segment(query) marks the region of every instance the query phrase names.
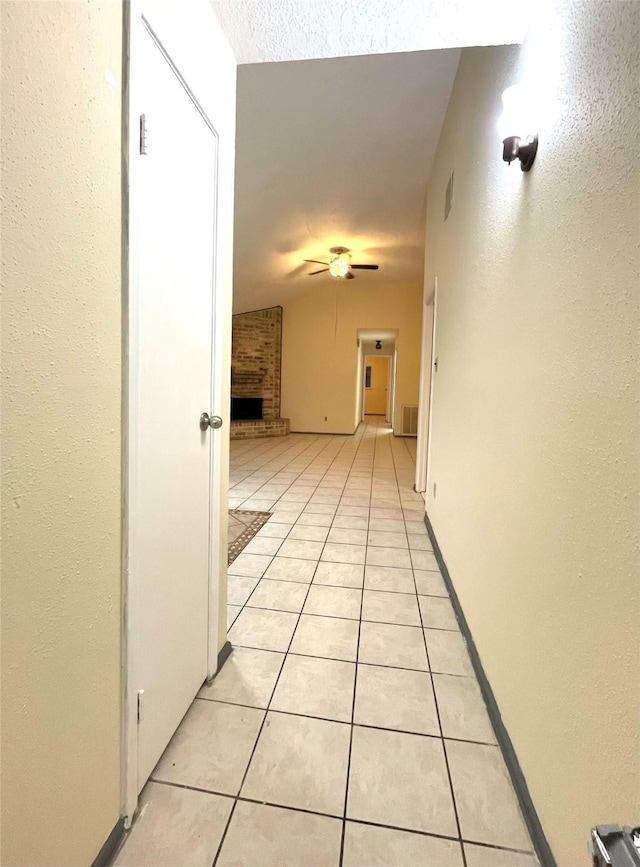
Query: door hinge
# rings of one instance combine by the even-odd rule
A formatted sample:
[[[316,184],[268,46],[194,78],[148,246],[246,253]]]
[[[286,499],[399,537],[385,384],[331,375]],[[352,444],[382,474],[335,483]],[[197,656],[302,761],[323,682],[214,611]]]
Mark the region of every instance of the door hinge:
[[[146,116],[144,113],[140,115],[140,124],[139,137],[140,155],[147,155],[147,133],[146,120]]]
[[[137,723],[139,724],[143,721],[144,715],[144,689],[137,690]]]

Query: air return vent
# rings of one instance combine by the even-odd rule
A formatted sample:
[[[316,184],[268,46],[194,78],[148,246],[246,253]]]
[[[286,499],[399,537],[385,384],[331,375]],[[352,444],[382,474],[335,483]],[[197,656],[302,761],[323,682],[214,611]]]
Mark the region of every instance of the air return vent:
[[[418,406],[414,406],[402,405],[402,435],[411,436],[417,436],[418,416]]]

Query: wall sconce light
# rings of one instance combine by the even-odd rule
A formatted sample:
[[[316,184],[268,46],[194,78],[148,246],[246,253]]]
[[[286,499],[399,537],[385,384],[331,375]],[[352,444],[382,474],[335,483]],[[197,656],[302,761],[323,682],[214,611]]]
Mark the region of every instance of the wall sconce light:
[[[528,110],[526,94],[520,86],[516,85],[506,89],[502,95],[503,111],[498,125],[501,139],[503,143],[503,160],[509,164],[518,158],[521,163],[521,170],[525,172],[530,170],[535,160],[538,146],[538,134],[527,134],[526,130],[531,128],[531,119],[528,115]]]
[[[381,340],[376,340],[375,348],[377,349],[381,349],[382,347],[382,345]]]

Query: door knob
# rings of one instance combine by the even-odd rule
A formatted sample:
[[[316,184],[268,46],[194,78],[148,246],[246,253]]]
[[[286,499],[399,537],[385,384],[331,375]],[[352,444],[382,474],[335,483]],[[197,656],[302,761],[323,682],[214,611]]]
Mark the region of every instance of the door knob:
[[[203,412],[200,417],[199,424],[201,431],[206,431],[210,427],[213,429],[219,429],[223,425],[223,421],[221,417],[215,415],[210,417],[207,412]]]

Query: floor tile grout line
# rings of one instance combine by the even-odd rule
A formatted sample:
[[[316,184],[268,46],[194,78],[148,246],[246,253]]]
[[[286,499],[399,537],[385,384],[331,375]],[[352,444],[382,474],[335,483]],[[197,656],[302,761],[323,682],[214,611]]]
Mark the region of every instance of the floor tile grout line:
[[[355,711],[357,688],[358,663],[360,643],[364,594],[364,567],[363,569],[363,585],[360,594],[360,615],[358,623],[358,630],[356,646],[356,654],[354,676],[349,746],[346,773],[346,783],[344,799],[344,804],[339,861],[339,867],[343,867],[345,842],[349,788],[354,730]],[[374,439],[373,456],[373,466],[375,466],[375,453],[377,437]],[[373,483],[373,468],[370,480],[370,490],[372,489]],[[370,514],[370,506],[367,524],[369,524]],[[365,564],[366,562],[366,545],[365,543]],[[368,528],[366,539],[368,540]]]
[[[283,669],[287,659],[288,653],[296,630],[300,615],[292,632],[288,647],[283,656],[278,672],[267,706],[264,710],[264,715],[256,737],[247,763],[231,810],[213,862],[211,867],[215,867],[222,850],[226,836],[230,827],[238,800],[246,779],[265,725],[270,708],[270,705],[276,690]]]
[[[316,458],[328,449],[331,445],[331,441],[327,440],[317,454],[313,456],[310,462],[306,465],[305,469],[311,465]],[[301,473],[298,473],[296,479],[288,485],[283,494],[274,501],[273,505],[281,501],[282,497],[286,495],[287,491],[290,490],[292,485],[294,485],[298,478],[300,478]],[[320,435],[318,435],[312,444],[321,443]],[[293,461],[289,461],[284,467],[290,466]],[[302,454],[309,449],[303,449],[301,453]]]
[[[275,683],[256,738],[235,799],[217,849],[215,857],[212,863],[212,867],[215,867],[222,851],[223,846],[234,815],[236,806],[241,792],[244,785],[267,719],[269,713],[271,702],[275,694],[282,671],[284,667],[300,621],[302,614],[301,611],[291,635],[290,641],[281,663]],[[346,441],[338,450],[330,466],[334,463],[346,444]],[[305,603],[309,594],[312,582],[310,582],[305,597]],[[318,560],[312,576],[312,581],[320,561]],[[247,606],[245,604],[238,616],[242,613]],[[356,451],[351,466],[355,460]],[[323,478],[329,470],[323,474]]]
[[[262,806],[267,806],[282,810],[341,821],[341,817],[335,814],[325,813],[274,802],[267,802],[243,796],[236,796],[223,792],[190,785],[171,782],[157,779],[150,781],[157,785],[197,792],[206,795]],[[393,830],[419,837],[433,838],[455,842],[459,842],[456,837],[399,826],[373,822],[361,819],[351,818],[349,822],[370,827]],[[518,854],[529,855],[533,854],[533,850],[527,850],[493,844],[471,839],[463,839],[463,844],[478,846],[490,850]]]
[[[248,604],[253,594],[256,590],[261,580],[265,577],[266,573],[272,564],[277,555],[272,555],[271,561],[262,574],[258,579],[256,586],[252,591],[247,600],[242,607],[243,611],[245,607],[255,607]],[[309,584],[309,589],[313,581],[317,568],[321,560],[321,556],[324,550],[324,546],[326,545],[326,539],[323,545],[321,553],[320,551],[320,556],[317,561],[309,560],[306,562],[315,562],[316,566],[314,570],[313,575]],[[326,476],[330,469],[330,468],[343,450],[345,443],[342,445],[334,457],[331,463],[323,475],[323,479]],[[285,581],[282,583],[298,583],[305,584],[308,582],[289,582]],[[309,594],[309,590],[308,590],[304,600],[303,607]],[[289,558],[283,557],[280,559],[305,559],[303,558]],[[288,533],[284,540],[283,538],[283,544],[288,538]],[[241,615],[242,611],[238,613],[236,619]],[[294,634],[298,624],[297,622],[294,630]],[[270,580],[283,580],[281,579],[267,579]],[[357,448],[353,459],[357,453]],[[265,609],[269,611],[274,609]],[[254,576],[245,576],[248,577],[256,577]],[[289,612],[293,614],[297,612]],[[292,525],[295,526],[296,522]],[[300,615],[302,612],[301,608]]]
[[[399,571],[405,570],[424,572],[424,571],[431,572],[435,574],[441,574],[435,570],[416,569],[412,566],[405,567],[393,566],[382,566],[378,567],[376,564],[358,563],[343,563],[343,561],[335,561],[325,560],[322,562],[349,565],[373,566],[376,568],[395,569]],[[281,556],[281,559],[306,559],[304,558],[297,558],[285,557],[281,555],[253,555],[256,556],[268,556],[272,559],[276,556]],[[250,578],[258,576],[254,576],[230,573],[236,577],[245,577]],[[390,548],[385,548],[384,550],[406,550],[408,549]],[[293,540],[296,541],[321,541],[319,540]],[[365,545],[354,545],[354,547],[368,547]],[[287,540],[288,536],[283,538],[283,542]],[[332,543],[335,544],[350,544],[348,543]],[[295,521],[292,526],[296,526]],[[367,546],[369,547],[377,547],[379,546]],[[428,554],[433,552],[424,552]],[[326,539],[323,544],[327,543]],[[388,592],[396,592],[394,591],[385,591]],[[316,525],[308,525],[311,526],[318,526]],[[332,529],[330,527],[325,529]]]
[[[367,537],[365,546],[365,560],[364,569],[366,569],[366,551],[369,546],[369,542],[370,524],[372,517],[371,513],[373,508],[377,508],[372,502],[372,497],[374,485],[377,477],[378,479],[378,484],[387,485],[389,483],[383,480],[386,478],[385,471],[389,467],[385,464],[381,467],[376,467],[376,456],[375,454],[377,442],[377,432],[378,426],[376,423],[376,429],[374,435],[367,437],[366,430],[360,438],[356,447],[352,449],[353,456],[350,464],[350,468],[342,484],[342,493],[336,502],[335,510],[329,515],[331,522],[327,531],[327,536],[324,541],[322,547],[322,552],[328,542],[328,538],[333,527],[336,518],[339,517],[337,513],[340,508],[344,505],[345,489],[348,486],[350,477],[355,465],[363,466],[358,463],[358,455],[364,446],[365,450],[373,438],[373,454],[370,462],[367,460],[370,493],[366,509],[367,513]],[[398,472],[394,450],[390,447],[385,450],[384,461],[390,460],[393,470],[395,478],[395,486],[400,498],[400,508],[402,516],[404,528],[404,534],[407,538],[408,543],[409,529],[406,522],[416,520],[413,516],[405,513],[418,510],[411,508],[411,502],[405,507],[406,502],[402,500],[402,496],[400,492],[400,485],[398,479]],[[412,557],[413,550],[427,550],[425,549],[407,547],[410,553],[411,568],[415,592],[412,594],[404,594],[414,596],[419,607],[419,595],[430,596],[432,594],[418,594],[417,590],[416,571],[431,571],[436,572],[436,570],[416,570]],[[363,576],[363,586],[360,588],[352,588],[360,590],[361,598],[361,614],[359,622],[359,626],[357,648],[355,665],[356,667],[356,673],[355,678],[357,674],[358,665],[362,664],[365,665],[369,663],[359,663],[359,647],[361,622],[363,622],[362,615],[362,610],[364,597],[365,581]],[[433,674],[436,672],[431,672],[430,662],[428,659],[428,646],[425,629],[429,628],[433,629],[433,627],[424,627],[424,623],[421,610],[419,609],[421,626],[415,628],[423,628],[423,639],[425,643],[425,649],[427,656],[428,666],[431,676],[432,688],[434,692],[434,698],[437,703],[437,698],[435,698],[435,690],[433,682]],[[300,479],[301,475],[309,470],[312,466],[316,458],[312,458],[310,463],[305,464],[305,468],[300,470],[295,480],[291,482],[285,491],[284,490],[276,502],[286,495],[286,491],[290,490]],[[344,442],[333,456],[331,463],[328,466],[323,475],[322,480],[331,472],[331,468],[335,466],[339,462],[341,454],[344,452]],[[305,595],[305,604],[310,591],[311,586],[315,583],[315,575],[320,562],[326,562],[330,563],[332,561],[323,561],[319,560],[310,562],[315,562],[315,567],[313,576],[310,582],[298,582],[302,584],[307,584],[307,592]],[[351,750],[353,734],[353,730],[355,726],[354,718],[356,687],[356,681],[354,677],[354,693],[352,705],[351,738],[349,757],[349,763],[351,758]],[[303,512],[304,513],[311,499],[303,503],[300,501],[290,501],[292,504],[297,502],[302,504],[298,516],[291,522],[294,527]],[[291,645],[295,632],[295,628],[287,650],[283,656],[283,660],[278,677],[279,678],[287,658],[291,651]],[[457,820],[457,810],[451,777],[447,762],[447,768],[449,775],[449,783],[452,795]],[[250,599],[248,599],[242,606],[238,606],[241,614],[245,607],[253,607],[248,604]],[[347,495],[347,498],[359,499],[355,490]],[[291,612],[298,615],[296,625],[296,629],[302,615],[303,608],[300,612]],[[345,814],[342,821],[346,823],[346,809],[347,797],[345,793]],[[444,737],[441,732],[439,736],[425,735],[431,737],[438,737],[444,743]],[[278,556],[278,551],[269,557],[271,562]],[[458,821],[458,827],[459,837],[461,840],[461,831]],[[257,580],[256,587],[264,576],[264,574]],[[360,821],[361,824],[371,824],[375,825],[377,823],[368,823],[364,821]],[[272,693],[272,699],[277,685],[277,680]],[[263,720],[263,725],[266,718],[266,714],[270,708],[268,707]],[[438,714],[438,723],[441,730],[441,722]],[[349,780],[349,769],[347,775],[347,789]],[[378,499],[391,499],[391,497],[381,497]],[[259,735],[254,746],[254,751],[259,739]],[[411,455],[405,442],[403,445]],[[466,675],[451,675],[459,677],[466,677]],[[506,847],[503,847],[508,851],[521,851],[519,850],[510,850]],[[449,632],[454,632],[458,630],[442,630]],[[321,616],[331,617],[334,615],[316,615]],[[275,708],[273,712],[288,713],[284,711],[275,711]],[[345,619],[349,620],[352,618],[341,618],[339,617],[335,619]],[[421,733],[415,733],[407,732],[407,734],[414,734],[418,735]],[[316,492],[319,488],[319,484],[315,486]],[[280,542],[279,550],[285,539]],[[250,759],[245,776],[251,763]],[[504,848],[502,847],[494,847],[488,846],[488,848]],[[236,799],[244,800],[238,795]],[[390,668],[398,668],[395,666],[387,666]],[[489,746],[495,746],[495,744],[486,744]],[[335,587],[337,585],[323,585],[326,586],[331,586]],[[394,591],[379,591],[382,592],[396,592]],[[325,512],[316,514],[330,514]],[[307,715],[293,714],[299,716],[305,716]],[[393,827],[389,826],[381,825],[381,827]],[[387,507],[380,505],[381,509]],[[449,598],[447,597],[436,597],[434,598]],[[393,625],[405,625],[403,624],[390,624]],[[472,741],[470,743],[482,743]],[[413,833],[421,833],[414,830]],[[451,738],[448,740],[459,740]],[[269,706],[272,703],[270,698]],[[399,569],[405,567],[395,567]],[[319,657],[323,659],[329,657]],[[302,452],[307,451],[303,448]],[[276,609],[266,609],[269,610],[278,610]],[[427,835],[428,836],[438,836],[436,835]],[[382,529],[380,532],[386,532]],[[380,547],[374,545],[371,547]],[[380,621],[371,621],[375,623]],[[291,582],[282,582],[285,583],[293,583]],[[373,726],[369,728],[377,728]],[[326,451],[326,448],[321,451]],[[340,722],[335,720],[333,722]],[[295,810],[297,808],[290,808]]]
[[[463,867],[467,867],[467,862],[466,855],[462,841],[462,831],[449,763],[445,743],[441,717],[440,713],[431,664],[423,619],[418,597],[417,586],[414,569],[412,573],[414,581],[416,600],[418,605],[419,615],[422,626],[422,632],[434,701],[438,726],[439,728],[443,754],[452,801],[453,810],[459,838]],[[394,469],[397,478],[397,472],[394,461]]]
[[[295,460],[306,452],[318,445],[322,444],[322,447],[317,452],[313,452],[310,461],[305,466],[305,470],[336,441],[331,437],[326,441],[320,438],[323,435],[317,435],[313,441],[305,445],[305,441],[301,441],[301,447],[299,451],[276,472],[280,472],[291,464]],[[285,494],[300,476],[303,472],[299,472],[295,481],[289,483],[281,496]],[[267,482],[242,501],[245,502],[255,496],[258,492]],[[279,501],[278,497],[272,505]],[[271,481],[277,473],[268,480]]]
[[[444,737],[438,733],[418,732],[405,729],[391,728],[387,726],[353,722],[345,719],[338,719],[334,717],[325,717],[314,714],[297,711],[290,711],[274,707],[269,707],[269,712],[285,715],[336,723],[342,725],[349,725],[354,728],[370,729],[377,731],[386,731],[418,737],[449,741],[460,743],[467,743],[499,749],[497,744],[475,739],[448,736]],[[216,704],[221,704],[258,710],[266,712],[266,707],[197,695],[194,701],[205,701]],[[357,665],[364,665],[364,663],[349,663],[357,669]],[[285,656],[296,656],[299,654],[289,653]],[[311,657],[321,659],[327,659],[324,657]],[[425,670],[420,674],[429,674]]]
[[[286,461],[270,478],[270,480],[285,468],[291,464],[296,458],[313,447],[320,442],[320,434],[315,439],[310,442],[302,439],[284,449],[280,452],[277,451],[281,444],[274,444],[271,450],[276,450],[278,456],[284,454],[288,451],[292,451],[297,448],[290,460]],[[252,473],[250,473],[241,480],[244,481],[251,477]],[[267,465],[273,461],[269,461],[266,465],[262,464],[261,466],[269,466]],[[232,472],[234,468],[230,466],[230,471]],[[233,491],[232,487],[229,492]],[[283,445],[289,445],[284,443],[283,443]]]
[[[346,441],[342,443],[342,444],[320,480],[317,486],[315,486],[317,493],[317,491],[324,480],[331,467],[340,453],[343,451]],[[320,450],[319,454],[322,454],[331,444],[340,442],[332,438],[324,448]],[[288,490],[295,484],[301,473],[299,473],[297,479],[291,483],[291,484],[281,496],[285,496]],[[305,503],[305,507],[310,502],[315,494]],[[282,498],[280,498],[274,502],[281,502]],[[307,467],[311,465],[312,464],[308,464]]]
[[[342,444],[336,453],[333,457],[330,463],[325,471],[322,476],[322,479],[324,479],[330,471],[331,468],[338,458],[343,451],[346,444],[346,441],[342,443]],[[359,437],[357,446],[354,450],[354,457],[351,462],[350,469],[352,468],[354,462],[362,440],[364,437],[364,433]],[[258,579],[258,583],[264,576],[268,570],[276,555],[271,556],[271,561],[262,574]],[[243,604],[242,609],[247,606],[251,596],[257,587],[257,584],[256,586],[245,603]],[[315,571],[317,571],[317,565],[320,561],[320,557],[316,563],[316,570],[314,570],[314,574],[310,583],[312,583],[315,576]],[[240,611],[234,620],[234,623],[242,613],[242,611]],[[284,542],[288,538],[288,534],[283,541]],[[324,544],[321,552],[321,556],[324,549]],[[253,578],[257,576],[245,576]],[[281,558],[284,559],[293,559],[291,558]],[[325,452],[326,449],[320,450]],[[308,583],[306,582],[298,582],[301,583]],[[295,526],[296,522],[292,525]],[[242,575],[237,577],[243,577]],[[276,578],[271,580],[277,580]]]
[[[357,683],[357,661],[359,654],[359,648],[361,629],[361,616],[358,621],[358,631],[356,644],[354,678],[351,719],[346,774],[339,858],[339,866],[343,864],[346,829],[349,781],[351,770],[351,760],[354,728],[353,724]],[[371,471],[369,475],[369,492],[367,510],[367,535],[370,518],[370,498],[373,475],[373,467],[375,460],[375,438],[374,436],[373,453],[371,459]],[[367,427],[365,426],[351,466],[351,471],[356,462],[361,448],[367,445],[368,435]],[[350,505],[343,502],[344,498],[344,491],[349,482],[350,472],[343,487],[327,538],[331,533],[339,507]],[[365,567],[363,563],[363,583],[360,589],[360,614],[362,611],[362,603],[364,591],[364,575]],[[365,563],[366,561],[366,546],[365,548]]]
[[[243,450],[242,447],[247,441],[240,441],[236,446],[236,455],[231,456],[230,465],[230,476],[240,472],[242,467],[246,467],[247,463],[251,463],[256,458],[263,458],[272,453],[276,456],[294,448],[304,440],[293,437],[293,441],[275,441],[271,440],[257,442],[254,440],[250,446]],[[237,457],[245,458],[240,464]],[[244,481],[247,476],[238,481]]]
[[[253,610],[270,611],[284,613],[303,614],[307,616],[320,617],[327,619],[346,620],[353,622],[359,621],[387,626],[396,626],[413,629],[430,629],[441,632],[450,632],[456,634],[461,634],[459,629],[449,629],[445,627],[425,627],[421,625],[402,623],[395,621],[376,620],[368,617],[350,617],[346,615],[325,614],[314,611],[297,610],[256,605],[250,605],[251,596],[244,606]],[[285,586],[289,585],[315,587],[324,587],[336,590],[353,590],[370,593],[387,592],[387,591],[368,590],[364,588],[345,587],[315,583],[298,582],[274,579],[260,579],[251,595],[256,591],[263,580],[273,580]],[[438,599],[447,597],[424,597]],[[409,594],[394,593],[397,596]]]
[[[406,666],[390,665],[377,662],[370,662],[358,661],[357,665],[362,665],[402,671],[427,672],[431,669],[410,668]],[[354,663],[355,659],[346,659],[337,657],[323,656],[318,654],[304,653],[297,651],[291,651],[292,655],[315,659],[318,658],[333,661]],[[235,647],[240,647],[245,649],[282,654],[286,651],[252,645],[246,645],[236,644]],[[473,675],[467,675],[451,672],[434,670],[433,674],[474,680]],[[285,613],[296,613],[294,612],[282,612]]]
[[[404,591],[384,590],[375,588],[355,587],[352,585],[344,585],[328,584],[323,586],[341,587],[348,589],[367,589],[372,592],[387,593],[398,595],[407,595],[412,596],[415,594]],[[270,578],[266,580],[276,581],[280,581],[284,583],[293,583],[306,584],[310,583],[323,584],[323,582],[313,580],[311,582],[277,578]],[[235,578],[242,578],[259,581],[266,576],[267,568],[261,576],[235,575],[229,576]],[[365,564],[343,563],[325,560],[316,562],[333,565],[363,566],[363,571]],[[426,596],[430,598],[449,598],[448,595],[434,594],[418,594],[418,596]],[[236,605],[241,604],[230,602],[229,604]],[[297,558],[280,558],[283,559],[299,559]],[[437,627],[424,627],[427,628],[439,628]],[[311,563],[317,561],[307,561]],[[392,567],[383,567],[386,568],[394,568]]]
[[[323,813],[304,808],[296,807],[275,802],[267,802],[244,796],[235,796],[221,791],[156,779],[150,781],[157,785],[191,791],[215,797],[219,797],[244,803],[273,807],[277,809],[341,821],[341,816],[329,813]],[[349,818],[349,822],[365,826],[398,831],[420,837],[432,838],[446,840],[453,842],[460,842],[456,837],[399,826],[373,822],[361,819]],[[533,850],[528,850],[513,848],[471,839],[464,839],[462,842],[467,845],[473,845],[502,852],[529,855],[533,854]]]

